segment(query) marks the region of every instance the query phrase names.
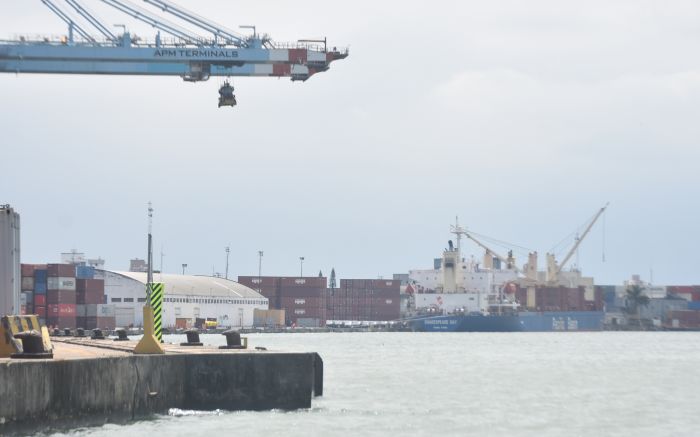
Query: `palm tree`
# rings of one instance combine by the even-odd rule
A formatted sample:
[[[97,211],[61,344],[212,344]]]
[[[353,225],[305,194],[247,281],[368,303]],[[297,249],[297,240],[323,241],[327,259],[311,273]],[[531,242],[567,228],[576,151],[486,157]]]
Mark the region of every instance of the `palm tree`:
[[[650,301],[649,297],[644,294],[644,289],[638,285],[634,285],[626,289],[626,302],[625,304],[628,315],[629,314],[635,318],[639,325],[640,313],[639,315],[641,307],[649,305]]]

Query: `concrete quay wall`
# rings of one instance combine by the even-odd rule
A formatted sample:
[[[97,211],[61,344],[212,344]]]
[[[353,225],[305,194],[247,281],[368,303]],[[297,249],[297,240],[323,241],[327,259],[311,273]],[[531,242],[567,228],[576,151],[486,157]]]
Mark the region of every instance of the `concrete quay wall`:
[[[70,360],[8,360],[0,362],[0,430],[15,425],[49,426],[53,423],[76,423],[83,420],[96,421],[128,420],[157,413],[165,413],[171,408],[206,410],[250,410],[310,408],[312,396],[322,394],[323,365],[320,356],[314,353],[211,353],[121,356]]]

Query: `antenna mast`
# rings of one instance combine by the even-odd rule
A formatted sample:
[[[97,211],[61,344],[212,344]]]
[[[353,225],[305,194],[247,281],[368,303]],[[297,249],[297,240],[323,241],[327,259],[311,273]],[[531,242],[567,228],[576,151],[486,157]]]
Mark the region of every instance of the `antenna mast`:
[[[456,247],[458,251],[461,255],[461,240],[463,235],[466,235],[466,232],[464,228],[460,226],[458,216],[456,216],[456,218],[455,225],[451,225],[450,228],[450,232],[456,235],[457,243]]]
[[[149,200],[148,205],[148,244],[147,267],[148,265],[147,274],[147,283],[149,284],[153,282],[153,261],[152,238],[152,225],[153,211],[152,204]],[[150,294],[149,296],[149,302],[150,300]]]

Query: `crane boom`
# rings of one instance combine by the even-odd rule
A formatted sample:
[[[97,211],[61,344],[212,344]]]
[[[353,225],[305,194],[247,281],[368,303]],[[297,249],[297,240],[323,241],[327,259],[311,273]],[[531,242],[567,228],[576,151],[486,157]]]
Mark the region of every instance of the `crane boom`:
[[[92,14],[76,0],[65,0],[75,11],[83,17],[94,27],[107,39],[115,42],[118,38]]]
[[[241,47],[247,46],[244,37],[213,22],[188,11],[181,7],[171,2],[163,0],[143,0],[143,1],[156,7],[204,30],[213,34],[215,39],[222,38],[226,43]]]
[[[130,3],[125,0],[100,0],[105,3],[124,13],[133,17],[182,40],[187,43],[199,46],[203,46],[204,40],[201,36],[191,33],[185,29],[173,23],[168,22],[152,15],[144,9]]]
[[[576,241],[574,245],[562,261],[557,270],[557,274],[561,272],[563,268],[573,255],[583,240],[591,230],[593,226],[606,209],[610,203],[606,203],[606,205],[599,210],[591,221],[586,228],[583,233]]]
[[[46,6],[67,24],[68,24],[70,29],[74,29],[79,35],[87,41],[91,42],[95,41],[93,37],[81,27],[68,15],[55,4],[50,0],[41,0]]]
[[[484,244],[469,233],[464,230],[464,235],[468,238],[475,242],[477,245],[481,247],[489,253],[495,256],[503,263],[507,266],[512,263],[507,259],[496,252],[489,247]],[[516,267],[513,262],[512,268],[519,274],[521,270]]]
[[[271,45],[267,36],[260,37],[255,31],[251,37],[241,37],[223,27],[176,6],[170,2],[153,0],[148,4],[166,6],[169,13],[177,12],[176,16],[213,33],[215,38],[204,38],[196,33],[161,18],[149,11],[126,0],[100,0],[115,9],[175,37],[175,41],[161,40],[159,31],[154,42],[132,37],[125,27],[123,34],[116,36],[77,0],[66,0],[67,4],[99,31],[107,39],[98,41],[74,21],[72,17],[56,5],[54,0],[40,0],[68,25],[68,37],[0,39],[0,73],[84,74],[115,75],[176,76],[192,82],[208,80],[211,76],[228,77],[288,77],[293,81],[305,81],[315,74],[327,71],[333,61],[345,59],[349,50],[307,44],[300,40],[295,43]],[[219,90],[219,106],[235,106],[234,86],[227,81]],[[83,38],[73,41],[74,31]]]

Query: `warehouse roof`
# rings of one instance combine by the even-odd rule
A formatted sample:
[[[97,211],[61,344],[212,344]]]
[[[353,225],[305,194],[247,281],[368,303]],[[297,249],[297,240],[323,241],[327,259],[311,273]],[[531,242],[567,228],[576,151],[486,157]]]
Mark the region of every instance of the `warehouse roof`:
[[[153,273],[153,280],[157,282],[163,282],[165,285],[165,294],[171,294],[209,296],[229,296],[253,299],[265,299],[263,296],[251,288],[234,281],[222,278],[214,277],[170,274]],[[147,281],[147,274],[139,272],[105,271],[106,272],[127,277],[140,282],[145,285]]]

